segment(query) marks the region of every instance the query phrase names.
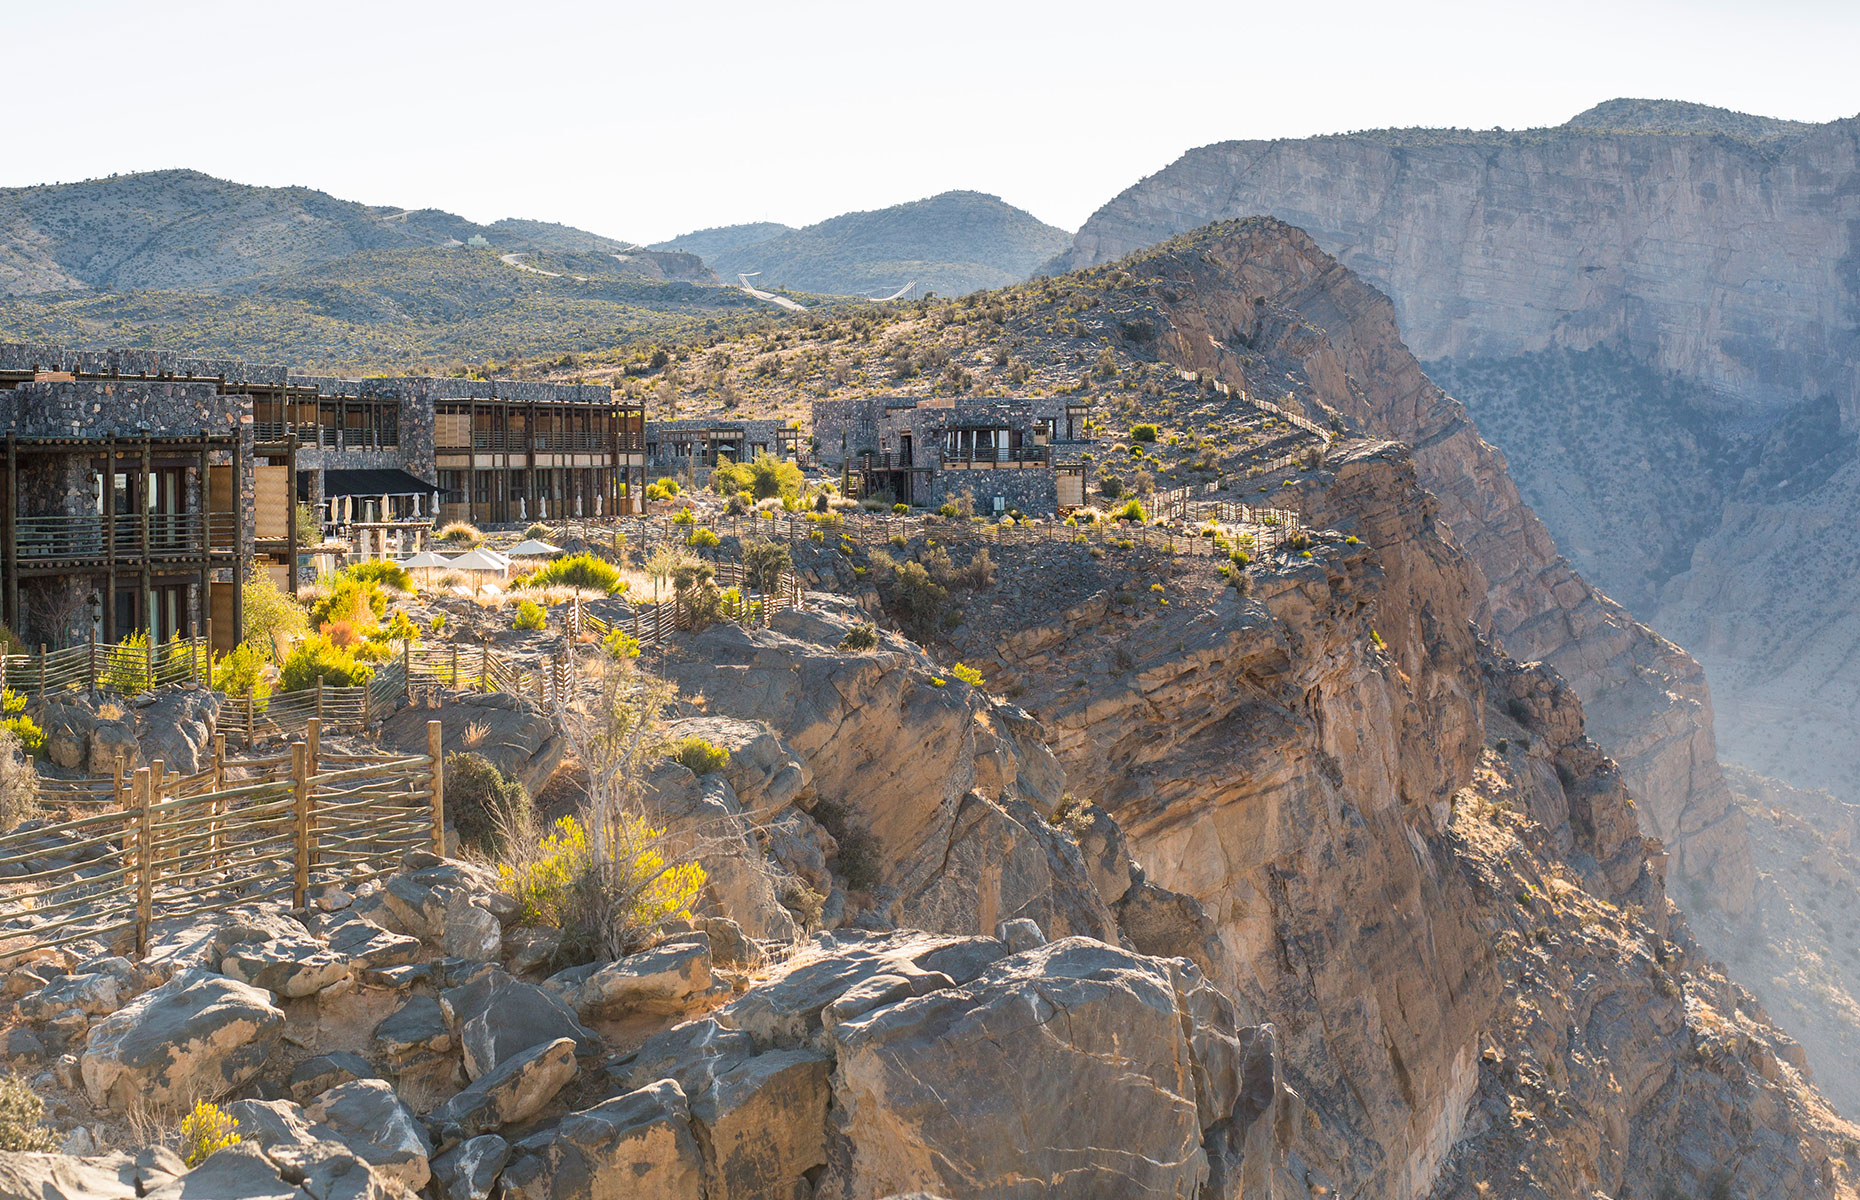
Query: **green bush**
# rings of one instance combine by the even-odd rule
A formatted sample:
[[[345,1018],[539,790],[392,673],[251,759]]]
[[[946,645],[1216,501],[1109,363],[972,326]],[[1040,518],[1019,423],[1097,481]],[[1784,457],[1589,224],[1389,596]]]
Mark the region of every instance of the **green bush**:
[[[550,536],[551,530],[543,524],[533,522],[525,531],[525,539],[543,540]]]
[[[745,490],[755,500],[778,498],[799,498],[805,490],[804,476],[797,464],[778,459],[767,451],[762,451],[750,463],[742,464],[721,461],[711,476],[711,488],[721,496]]]
[[[1146,511],[1139,500],[1133,497],[1120,507],[1112,511],[1110,515],[1112,519],[1135,523],[1145,523],[1148,519]]]
[[[672,517],[672,523],[676,525],[687,526],[696,524],[696,518],[691,508],[685,507]]]
[[[238,1121],[215,1104],[201,1099],[182,1120],[180,1126],[181,1157],[188,1168],[197,1168],[216,1152],[239,1143],[242,1139],[237,1131]]]
[[[491,857],[506,850],[510,837],[532,821],[532,803],[521,783],[503,774],[486,757],[468,750],[447,754],[445,765],[445,812],[458,832],[462,846]]]
[[[909,511],[909,505],[902,503],[893,504],[892,510],[895,515],[906,515]]]
[[[696,774],[701,775],[719,770],[728,765],[730,757],[729,751],[697,736],[689,736],[670,743],[667,748],[667,755]]]
[[[295,598],[278,587],[267,571],[255,567],[241,585],[246,639],[267,662],[276,661],[280,643],[287,643],[305,632],[308,626],[305,610]]]
[[[973,688],[981,688],[984,684],[984,678],[979,670],[959,662],[951,668],[951,675]]]
[[[687,539],[687,545],[693,548],[702,549],[713,549],[721,543],[718,535],[707,527],[699,526],[693,530]]]
[[[0,1077],[0,1150],[11,1152],[50,1153],[57,1151],[59,1143],[52,1129],[42,1124],[44,1109],[43,1101],[26,1081],[10,1073]]]
[[[519,605],[511,627],[516,630],[542,630],[546,623],[546,609],[530,600],[522,600]]]
[[[1159,430],[1156,424],[1140,424],[1132,427],[1130,431],[1130,437],[1133,442],[1142,442],[1153,443],[1158,440]]]
[[[447,623],[447,615],[442,612],[434,614],[428,626],[435,635],[441,634],[445,628]]]
[[[407,592],[415,591],[414,582],[406,569],[391,560],[382,559],[364,561],[350,565],[341,573],[346,577],[363,582],[369,582]]]
[[[638,658],[641,651],[640,641],[619,628],[614,628],[602,642],[602,647],[611,658],[618,660]]]
[[[266,661],[262,653],[249,642],[242,642],[229,653],[219,657],[213,666],[212,679],[214,689],[231,696],[262,698],[271,692],[270,682],[263,676]]]
[[[320,675],[326,686],[357,686],[368,683],[373,677],[374,669],[360,660],[351,652],[335,645],[325,635],[313,634],[298,642],[281,667],[280,689],[286,693],[314,688]]]
[[[360,630],[371,629],[387,612],[387,598],[375,581],[338,575],[331,584],[326,595],[312,607],[310,618],[313,625],[320,630],[326,625],[348,622]]]
[[[867,623],[856,624],[844,635],[839,644],[841,650],[860,652],[876,648],[879,639],[874,625]]]
[[[958,516],[958,511],[956,505],[949,503],[945,503],[939,507],[937,511],[940,516],[954,518]]]
[[[881,598],[908,635],[923,643],[939,634],[953,621],[948,590],[934,580],[922,563],[911,561],[899,563],[886,554],[875,554],[872,561],[880,568],[879,583]]]
[[[742,548],[742,563],[750,588],[766,593],[780,590],[782,575],[792,570],[792,558],[788,547],[782,543],[758,540],[745,543]]]
[[[1106,476],[1099,482],[1099,489],[1102,495],[1108,499],[1115,500],[1123,494],[1124,488],[1123,480],[1116,476]]]
[[[524,578],[520,586],[531,589],[555,586],[566,586],[604,592],[610,595],[623,593],[627,587],[618,567],[602,558],[586,552],[555,559],[543,565]]]

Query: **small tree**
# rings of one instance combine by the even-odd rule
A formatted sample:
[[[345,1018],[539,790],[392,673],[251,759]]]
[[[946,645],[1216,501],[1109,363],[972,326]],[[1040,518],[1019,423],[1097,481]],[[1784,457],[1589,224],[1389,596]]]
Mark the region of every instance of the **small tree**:
[[[241,594],[245,626],[244,639],[252,644],[255,652],[267,661],[276,661],[282,646],[307,632],[308,622],[304,608],[290,595],[278,587],[267,571],[255,565],[248,573],[241,587]]]

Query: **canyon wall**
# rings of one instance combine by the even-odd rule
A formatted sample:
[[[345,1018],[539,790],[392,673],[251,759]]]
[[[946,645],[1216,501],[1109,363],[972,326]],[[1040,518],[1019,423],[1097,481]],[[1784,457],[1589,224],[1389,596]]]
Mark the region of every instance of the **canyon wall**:
[[[1611,102],[1559,129],[1516,131],[1395,130],[1300,140],[1224,143],[1197,149],[1110,201],[1082,228],[1060,266],[1100,264],[1213,220],[1267,213],[1297,226],[1390,298],[1405,340],[1510,458],[1513,476],[1563,552],[1592,580],[1699,659],[1713,685],[1726,755],[1776,777],[1853,796],[1860,743],[1852,734],[1857,688],[1838,667],[1860,653],[1860,556],[1851,549],[1860,440],[1860,117],[1811,127],[1661,102]]]

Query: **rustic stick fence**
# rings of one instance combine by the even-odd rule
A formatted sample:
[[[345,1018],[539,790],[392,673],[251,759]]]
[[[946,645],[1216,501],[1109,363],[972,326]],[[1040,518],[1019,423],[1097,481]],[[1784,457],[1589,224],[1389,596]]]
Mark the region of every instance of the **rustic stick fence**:
[[[42,643],[35,652],[0,656],[0,686],[25,694],[41,694],[71,690],[105,691],[132,696],[172,682],[211,682],[211,630],[207,634],[158,642],[151,639],[145,644],[129,641],[114,645],[98,642],[93,634],[87,643],[50,651]]]
[[[88,939],[110,940],[132,932],[138,953],[146,953],[153,923],[285,896],[301,907],[313,878],[321,872],[350,884],[388,872],[408,850],[426,847],[444,853],[443,762],[439,721],[428,722],[426,754],[400,756],[323,754],[320,724],[312,717],[304,740],[293,744],[288,755],[229,763],[216,754],[213,769],[187,777],[167,775],[159,760],[121,780],[95,782],[84,807],[97,807],[106,783],[122,803],[0,838],[0,871],[12,870],[0,899],[0,959]]]

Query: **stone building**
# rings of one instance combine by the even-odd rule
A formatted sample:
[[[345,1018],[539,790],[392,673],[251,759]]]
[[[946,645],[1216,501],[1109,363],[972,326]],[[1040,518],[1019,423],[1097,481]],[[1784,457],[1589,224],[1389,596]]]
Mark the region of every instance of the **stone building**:
[[[1052,514],[1084,503],[1087,404],[1062,398],[873,398],[815,401],[812,434],[821,464],[840,468],[850,492],[859,496],[886,496],[895,501],[931,508],[967,492],[981,511]]]
[[[746,462],[765,452],[789,462],[802,460],[801,430],[779,420],[708,418],[653,420],[646,425],[645,452],[648,468],[654,474],[687,479],[702,487],[719,461]]]
[[[211,618],[216,640],[230,647],[242,626],[236,571],[253,561],[294,590],[299,549],[294,504],[311,504],[326,531],[348,537],[366,552],[400,547],[441,519],[497,523],[638,511],[646,478],[644,407],[620,402],[608,387],[428,378],[344,379],[293,375],[278,367],[132,351],[75,352],[41,346],[0,343],[0,432],[8,439],[0,476],[0,619],[26,639],[60,645],[96,633],[111,640],[146,627],[161,637],[196,632]]]

